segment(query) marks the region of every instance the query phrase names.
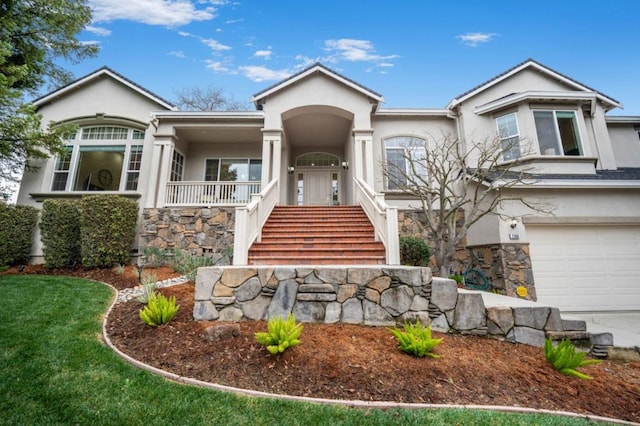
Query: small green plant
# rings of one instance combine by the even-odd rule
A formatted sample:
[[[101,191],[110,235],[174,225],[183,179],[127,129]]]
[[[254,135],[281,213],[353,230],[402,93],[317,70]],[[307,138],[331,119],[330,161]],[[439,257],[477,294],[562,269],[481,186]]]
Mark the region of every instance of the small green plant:
[[[167,253],[165,249],[158,247],[143,247],[143,253],[145,261],[145,265],[155,269],[161,267],[166,263],[167,257]]]
[[[195,281],[197,270],[200,267],[212,266],[213,262],[212,258],[204,256],[194,256],[185,251],[176,249],[173,254],[173,268],[178,272],[186,276],[190,281]]]
[[[257,342],[265,346],[270,353],[275,355],[283,352],[287,349],[301,343],[298,338],[304,328],[301,323],[296,324],[294,315],[288,314],[286,321],[281,317],[270,318],[268,322],[268,332],[256,332],[254,335]]]
[[[432,338],[431,331],[431,325],[425,327],[417,320],[415,324],[407,323],[403,324],[404,332],[396,327],[387,329],[396,337],[399,343],[398,349],[417,357],[423,357],[427,356],[433,358],[439,358],[439,355],[433,353],[434,348],[443,341],[443,338]]]
[[[125,265],[121,264],[118,264],[114,269],[115,272],[119,275],[123,275],[125,272]]]
[[[143,288],[142,294],[140,294],[136,299],[139,303],[147,304],[157,288],[157,278],[155,274],[147,274],[143,273],[141,281]]]
[[[181,307],[176,304],[176,300],[174,296],[167,298],[164,295],[153,292],[150,296],[147,305],[139,311],[139,315],[144,323],[150,326],[157,326],[170,322]]]
[[[453,280],[456,281],[457,284],[462,284],[463,278],[464,277],[460,274],[451,274],[448,278]]]
[[[552,364],[553,368],[567,375],[583,379],[592,379],[592,377],[580,372],[575,369],[579,367],[600,363],[602,361],[594,359],[584,360],[586,354],[581,352],[577,352],[574,346],[569,339],[564,339],[555,347],[551,339],[547,337],[544,347],[544,353],[547,360]]]
[[[401,264],[409,266],[428,266],[431,255],[431,249],[423,239],[410,236],[404,236],[399,238]]]

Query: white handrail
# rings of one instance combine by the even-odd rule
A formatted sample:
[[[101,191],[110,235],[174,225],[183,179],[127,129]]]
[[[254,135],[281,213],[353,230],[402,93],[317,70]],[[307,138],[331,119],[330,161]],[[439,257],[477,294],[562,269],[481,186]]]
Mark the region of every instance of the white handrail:
[[[261,187],[261,183],[256,181],[226,182],[200,181],[178,181],[174,182],[168,182],[166,187],[165,206],[201,206],[224,205],[240,205],[249,203],[252,199],[252,195],[260,192]]]
[[[356,189],[356,201],[363,209],[374,227],[376,240],[381,241],[385,247],[386,255],[386,263],[390,265],[396,265],[400,264],[398,222],[397,207],[388,206],[384,199],[384,194],[377,193],[364,181],[355,177]]]
[[[247,265],[248,261],[248,251],[253,242],[260,240],[262,228],[278,201],[278,180],[274,179],[258,194],[254,194],[250,203],[245,206],[240,207],[236,207],[235,228],[233,254],[233,265]]]

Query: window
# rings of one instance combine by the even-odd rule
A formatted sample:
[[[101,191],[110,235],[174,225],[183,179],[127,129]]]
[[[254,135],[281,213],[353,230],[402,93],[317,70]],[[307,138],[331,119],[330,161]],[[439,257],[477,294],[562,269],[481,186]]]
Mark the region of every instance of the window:
[[[385,140],[387,190],[401,190],[407,187],[416,176],[426,178],[426,168],[424,162],[426,158],[426,142],[422,139],[411,137],[394,137]]]
[[[173,152],[171,171],[170,176],[170,181],[182,181],[183,174],[184,168],[184,156],[177,151],[175,149]]]
[[[113,191],[136,190],[142,156],[142,146],[139,142],[144,139],[145,132],[141,130],[114,126],[96,126],[80,128],[78,132],[69,136],[67,151],[57,158],[53,173],[51,191]]]
[[[516,113],[511,113],[497,118],[496,122],[498,133],[498,137],[501,144],[503,160],[507,161],[519,158],[521,155],[519,140],[519,134]]]
[[[243,182],[250,181],[261,181],[262,161],[258,159],[207,159],[205,165],[205,181],[239,181]]]
[[[575,112],[571,111],[534,111],[534,117],[540,152],[543,155],[557,155],[578,156],[583,155],[576,117]]]

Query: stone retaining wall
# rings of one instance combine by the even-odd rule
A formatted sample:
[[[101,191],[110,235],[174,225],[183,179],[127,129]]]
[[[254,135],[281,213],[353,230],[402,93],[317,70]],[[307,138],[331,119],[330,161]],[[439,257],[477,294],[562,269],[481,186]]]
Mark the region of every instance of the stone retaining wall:
[[[425,325],[431,323],[434,331],[501,337],[509,341],[542,346],[547,335],[560,339],[566,331],[558,309],[543,306],[527,307],[485,307],[481,292],[459,289],[453,280],[432,277],[430,268],[375,266],[358,267],[344,266],[311,267],[307,266],[271,266],[241,267],[230,266],[199,268],[196,280],[194,319],[228,321],[263,320],[292,313],[300,322],[344,323],[374,326],[392,326],[419,320]]]

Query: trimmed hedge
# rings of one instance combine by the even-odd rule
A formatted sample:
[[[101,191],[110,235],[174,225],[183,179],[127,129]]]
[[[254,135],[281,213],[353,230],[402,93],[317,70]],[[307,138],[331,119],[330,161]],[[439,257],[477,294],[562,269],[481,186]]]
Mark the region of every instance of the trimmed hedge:
[[[28,263],[30,256],[34,230],[37,224],[38,216],[38,209],[28,206],[10,206],[0,203],[0,266],[5,266]]]
[[[80,217],[80,203],[76,200],[45,200],[43,205],[40,224],[41,236],[41,240],[44,246],[43,251],[46,266],[50,268],[61,268],[73,265],[81,260],[81,233],[79,217]]]
[[[80,200],[81,210],[80,218],[82,265],[88,269],[112,267],[121,264],[125,264],[130,261],[132,244],[135,237],[138,212],[138,207],[135,201],[116,195],[97,195],[84,197]]]
[[[430,248],[424,240],[416,237],[404,236],[400,238],[400,256],[402,265],[413,266],[428,266],[429,260],[432,254]]]

